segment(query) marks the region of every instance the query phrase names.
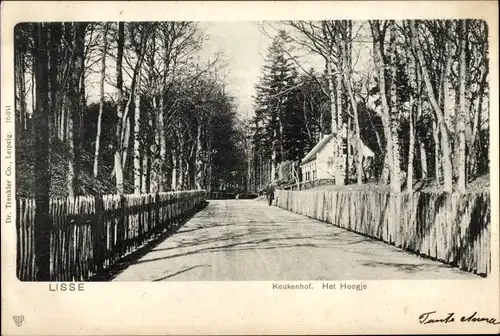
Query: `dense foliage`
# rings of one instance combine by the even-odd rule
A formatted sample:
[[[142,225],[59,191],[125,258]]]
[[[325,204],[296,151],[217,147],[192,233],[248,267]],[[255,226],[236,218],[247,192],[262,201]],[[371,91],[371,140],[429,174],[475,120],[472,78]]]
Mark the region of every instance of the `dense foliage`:
[[[244,188],[245,159],[243,131],[233,99],[225,90],[222,55],[217,54],[203,60],[198,56],[205,39],[203,31],[194,22],[130,23],[81,23],[19,24],[15,30],[16,81],[17,189],[18,196],[32,196],[36,194],[37,172],[49,181],[45,191],[39,193],[57,196],[100,193],[140,193],[172,190],[236,188]],[[41,136],[47,136],[47,144],[42,148],[37,147]]]
[[[489,172],[489,87],[488,28],[483,20],[394,21],[390,20],[350,21],[292,21],[272,26],[276,33],[268,52],[260,84],[256,87],[255,107],[253,161],[254,189],[262,189],[266,183],[282,183],[276,171],[282,161],[300,160],[325,133],[334,134],[334,149],[335,183],[339,185],[355,182],[364,183],[367,175],[383,184],[389,184],[392,191],[411,190],[417,181],[434,180],[447,192],[456,188],[464,193],[469,182]],[[296,50],[302,50],[323,60],[325,68],[323,73],[305,67],[306,58]],[[376,155],[367,165],[363,155],[363,146],[369,147]]]

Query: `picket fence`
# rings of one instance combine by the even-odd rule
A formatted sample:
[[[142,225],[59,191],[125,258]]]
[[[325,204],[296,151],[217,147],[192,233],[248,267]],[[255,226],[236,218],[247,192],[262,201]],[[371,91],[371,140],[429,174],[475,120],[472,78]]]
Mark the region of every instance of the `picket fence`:
[[[491,266],[490,240],[491,202],[489,192],[464,194],[454,193],[433,193],[393,194],[381,191],[353,191],[313,190],[298,191],[276,190],[276,203],[279,207],[320,220],[328,222],[340,227],[374,238],[379,239],[403,249],[438,260],[466,271],[485,276],[490,272]]]
[[[154,234],[174,227],[182,217],[197,209],[205,201],[206,191],[184,191],[154,194],[85,196],[62,198],[51,198],[49,202],[51,223],[50,244],[47,248],[50,255],[50,273],[51,281],[81,281],[89,279],[95,273],[111,266],[126,254],[135,250],[147,241]],[[36,207],[34,199],[21,198],[16,200],[17,252],[17,276],[22,281],[34,281],[36,272],[35,265],[34,232]]]

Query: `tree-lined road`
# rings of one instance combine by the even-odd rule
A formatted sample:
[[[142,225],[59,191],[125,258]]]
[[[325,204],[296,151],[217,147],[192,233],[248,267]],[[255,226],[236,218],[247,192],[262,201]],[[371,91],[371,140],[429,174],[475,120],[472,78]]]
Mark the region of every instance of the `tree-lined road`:
[[[434,261],[422,258],[379,241],[336,227],[332,225],[253,200],[218,200],[209,202],[208,206],[199,212],[174,234],[162,242],[141,258],[131,262],[129,266],[116,276],[112,281],[215,281],[230,280],[234,281],[255,280],[365,280],[392,279],[473,279],[478,278],[473,275]]]
[[[32,280],[48,281],[63,276],[70,279],[86,278],[104,264],[104,255],[118,261],[123,253],[153,232],[140,232],[136,227],[136,203],[144,205],[140,213],[151,212],[148,201],[169,191],[218,190],[231,194],[258,193],[271,183],[278,187],[302,182],[303,189],[326,184],[369,184],[395,194],[431,191],[449,194],[454,190],[462,194],[453,201],[462,204],[471,191],[489,192],[489,84],[488,27],[485,20],[324,20],[320,21],[286,21],[278,25],[249,22],[213,22],[208,26],[197,21],[113,22],[25,22],[14,27],[15,118],[16,150],[16,197],[34,200],[25,217],[26,243],[18,239],[18,250],[26,249],[26,258],[19,258],[18,271]],[[214,202],[172,237],[123,274],[123,278],[215,279],[324,278],[356,277],[361,278],[424,277],[450,271],[368,239],[256,203],[257,210],[248,210],[246,202]],[[62,199],[68,200],[61,207],[69,210],[73,204],[91,204],[93,195],[118,195],[131,200],[129,206],[120,201],[113,210],[118,220],[95,216],[96,220],[116,227],[117,234],[87,234],[87,229],[59,230],[62,239],[55,239],[52,223],[88,222],[86,210],[63,214],[50,208]],[[489,202],[479,226],[469,222],[466,230],[454,230],[449,240],[432,250],[447,249],[454,258],[458,253],[471,269],[489,270],[489,240],[477,237],[478,227],[485,232],[489,231]],[[425,207],[428,221],[453,208]],[[64,242],[74,242],[74,250],[54,247]],[[361,200],[373,206],[374,196]],[[61,260],[69,264],[54,272]],[[241,61],[256,57],[264,62]],[[488,181],[477,189],[478,180]],[[233,79],[228,73],[241,74]]]

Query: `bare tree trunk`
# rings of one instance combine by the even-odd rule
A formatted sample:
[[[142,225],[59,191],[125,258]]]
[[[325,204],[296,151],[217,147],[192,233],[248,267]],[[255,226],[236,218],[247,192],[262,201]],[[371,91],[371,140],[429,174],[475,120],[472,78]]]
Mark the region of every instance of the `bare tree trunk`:
[[[477,138],[479,127],[481,123],[481,117],[485,86],[486,85],[487,67],[487,61],[484,61],[483,65],[481,66],[480,85],[478,92],[477,102],[474,107],[474,116],[470,139],[468,141],[470,150],[468,151],[472,154],[469,159],[469,176],[476,173],[477,161],[477,155],[473,153],[477,153],[477,144],[478,140]]]
[[[433,119],[433,135],[434,145],[435,167],[435,175],[436,181],[439,185],[442,177],[441,174],[441,167],[440,150],[441,146],[439,134],[439,129],[437,125],[437,121]]]
[[[142,57],[137,62],[134,71],[132,79],[130,95],[127,101],[124,111],[122,122],[122,131],[121,135],[122,147],[123,152],[122,155],[122,169],[125,170],[129,148],[131,128],[131,115],[130,111],[132,102],[135,96],[138,89],[140,77],[140,73],[142,65]]]
[[[131,128],[131,117],[132,119],[131,106],[132,102],[137,92],[141,76],[142,63],[146,52],[147,33],[141,30],[140,45],[139,50],[136,50],[137,57],[137,61],[133,71],[131,87],[130,94],[128,98],[126,106],[123,112],[121,128],[122,154],[122,170],[125,170],[128,156],[130,140]]]
[[[50,91],[49,98],[50,111],[48,124],[49,140],[49,147],[53,148],[53,139],[57,137],[58,129],[57,118],[57,114],[59,103],[59,98],[61,90],[59,87],[58,77],[59,67],[59,47],[62,36],[62,23],[50,23],[50,27],[48,30],[50,35],[50,39],[48,47],[49,49],[49,93]],[[52,150],[50,155],[53,155]],[[82,63],[84,60],[82,56]]]
[[[61,48],[65,51],[64,54],[64,58],[68,63],[61,79],[62,83],[61,84],[61,89],[59,93],[61,101],[61,140],[68,142],[69,136],[70,105],[68,95],[68,84],[71,78],[71,74],[74,70],[75,58],[75,54],[72,48]],[[73,24],[68,22],[69,23],[64,23],[63,36],[66,41],[73,41],[74,29]]]
[[[251,150],[247,150],[247,178],[246,189],[245,189],[247,193],[250,193],[252,189],[252,154]],[[206,176],[208,176],[208,164],[206,164],[207,171],[206,172]],[[206,190],[206,185],[205,188]]]
[[[68,120],[67,116],[68,110],[67,105],[67,98],[66,96],[62,96],[61,103],[61,112],[60,125],[60,138],[63,142],[67,140],[67,128]]]
[[[398,131],[400,123],[400,120],[398,108],[396,84],[397,76],[396,44],[396,28],[395,23],[391,21],[389,31],[390,35],[391,63],[391,76],[390,93],[391,101],[390,108],[391,132],[393,164],[391,171],[391,177],[390,182],[392,191],[399,192],[401,191],[400,155],[399,138]]]
[[[104,24],[103,40],[102,55],[101,62],[100,85],[100,92],[99,111],[98,118],[96,139],[95,146],[95,153],[94,158],[93,173],[94,177],[97,177],[98,173],[98,164],[99,158],[100,144],[102,121],[102,117],[104,105],[104,89],[106,66],[107,40],[108,22]]]
[[[17,42],[19,46],[16,50],[15,57],[16,65],[15,69],[16,75],[16,80],[18,84],[19,100],[19,117],[17,125],[18,125],[17,129],[19,132],[16,137],[21,138],[24,130],[26,129],[26,112],[27,108],[26,103],[26,99],[25,76],[26,72],[25,59],[25,40],[21,31],[19,34],[21,37]]]
[[[135,102],[134,125],[134,161],[133,159],[134,165],[134,193],[139,194],[141,193],[141,177],[140,142],[139,136],[140,130],[140,94],[136,93],[135,96]]]
[[[415,58],[414,57],[415,64],[414,62],[415,68],[416,79],[417,87],[417,121],[421,122],[422,118],[423,109],[422,90],[421,77],[419,68],[417,66]],[[420,153],[421,173],[421,179],[426,179],[428,174],[427,152],[425,146],[424,139],[418,135],[415,140],[418,140],[418,145]],[[415,36],[412,36],[413,40],[413,46],[415,43]]]
[[[267,182],[267,167],[266,163],[265,158],[264,158],[261,163],[261,188],[265,188],[266,187],[268,183]]]
[[[175,73],[175,60],[172,62],[171,56],[172,52],[172,48],[175,38],[171,33],[170,29],[174,27],[173,25],[163,31],[163,40],[164,38],[163,51],[162,86],[160,100],[160,109],[158,112],[158,120],[159,124],[158,131],[160,151],[160,190],[163,191],[168,182],[166,173],[167,169],[167,137],[165,129],[165,116],[166,100],[167,84],[170,73],[170,67],[174,68]]]
[[[124,117],[126,118],[123,122],[125,127],[124,126],[122,137],[122,170],[126,171],[126,166],[129,149],[131,124],[130,122],[130,118],[131,114],[127,113]],[[130,107],[131,104],[127,104],[125,110],[125,111],[129,111]],[[128,100],[132,100],[133,96],[131,95]],[[135,97],[135,92],[134,95]]]
[[[80,110],[79,105],[79,99],[78,95],[79,91],[79,85],[80,77],[78,73],[79,67],[81,64],[75,57],[75,66],[70,76],[70,80],[67,98],[67,110],[66,114],[67,124],[67,140],[69,147],[68,172],[67,177],[67,187],[69,196],[75,196],[78,192],[78,167],[79,145],[80,140],[79,137],[79,124],[80,118],[79,114]],[[72,46],[74,49],[76,55],[76,42],[75,38],[72,42]]]
[[[147,130],[143,130],[144,138],[142,144],[142,162],[141,175],[142,173],[141,182],[141,193],[145,194],[150,192],[151,185],[151,174],[152,148],[152,143],[150,134],[152,129],[153,129],[152,125],[153,123],[151,114],[146,111],[147,126]]]
[[[341,113],[341,101],[338,103],[337,98],[341,100],[341,96],[339,95],[340,89],[339,84],[337,79],[336,87],[337,91],[337,96],[335,93],[335,89],[333,67],[333,57],[330,52],[326,59],[326,63],[328,86],[329,100],[330,104],[331,120],[331,134],[333,135],[334,139],[333,151],[332,155],[334,159],[334,170],[335,184],[339,185],[343,179],[341,166],[339,166],[339,158],[342,154],[340,148],[340,132],[341,124],[337,125],[338,117]],[[320,139],[321,141],[321,134]]]
[[[382,184],[388,184],[389,182],[389,178],[390,170],[389,165],[390,167],[389,158],[389,153],[386,146],[385,150],[384,151],[384,158],[382,168],[383,166],[382,170],[380,180]]]
[[[157,118],[158,126],[157,130],[159,138],[159,147],[160,151],[159,162],[159,191],[163,193],[166,183],[166,160],[167,162],[166,153],[166,138],[164,122],[164,101],[165,101],[164,97],[160,97],[160,107],[157,112]]]
[[[284,129],[283,122],[282,103],[281,98],[280,96],[279,100],[277,112],[278,112],[277,119],[278,120],[279,132],[279,161],[280,162],[284,161]],[[277,167],[278,161],[277,160],[275,167],[276,169]],[[273,176],[273,180],[274,182],[274,178]]]
[[[86,23],[84,30],[83,28],[82,39],[83,41],[82,56],[79,60],[81,64],[81,71],[79,85],[79,94],[80,106],[78,128],[79,138],[79,142],[78,144],[79,148],[79,153],[81,153],[83,149],[83,143],[82,139],[84,139],[84,119],[86,111],[86,97],[85,74],[86,69],[85,66],[85,39]]]
[[[37,67],[35,56],[32,52],[32,54],[31,75],[31,80],[32,84],[31,88],[32,104],[31,103],[32,118],[34,118],[34,113],[36,109],[36,77],[36,65]],[[26,118],[25,130],[29,129],[28,128],[28,121]]]
[[[450,78],[452,64],[454,51],[452,47],[452,43],[449,37],[447,37],[447,41],[445,47],[445,54],[446,59],[444,67],[442,82],[442,94],[443,112],[444,122],[447,129],[451,129],[451,122],[450,118],[454,108],[453,100],[451,94],[450,94],[453,89],[451,85]],[[452,23],[448,21],[446,22],[447,28],[447,34],[451,33],[451,28],[448,26]]]
[[[459,147],[458,152],[458,188],[460,192],[466,192],[466,141],[465,136],[466,114],[466,101],[465,94],[466,72],[466,61],[465,52],[466,54],[468,28],[467,24],[467,20],[459,20],[460,30],[460,47],[459,70],[459,109],[458,122],[457,126]]]
[[[357,159],[356,161],[357,165],[356,169],[357,177],[357,183],[362,185],[363,181],[363,145],[360,132],[360,128],[358,116],[358,112],[357,105],[352,89],[350,80],[346,77],[346,83],[345,83],[349,97],[350,97],[351,105],[353,111],[354,117],[355,126],[356,146]]]
[[[51,23],[50,31],[49,62],[49,76],[50,96],[49,96],[51,107],[51,113],[49,116],[49,129],[50,127],[49,143],[51,143],[51,139],[56,136],[57,129],[56,116],[58,103],[57,99],[59,90],[58,83],[59,44],[61,40],[62,34],[62,27],[61,23]]]
[[[123,194],[124,192],[123,172],[122,167],[121,160],[122,156],[121,153],[121,149],[118,149],[115,151],[114,162],[116,182],[117,193],[119,194]]]
[[[177,190],[182,191],[180,190],[184,190],[184,143],[184,139],[182,139],[182,134],[179,138],[179,153],[178,160],[179,164],[178,169],[178,181]]]
[[[392,182],[394,173],[393,138],[391,128],[392,125],[390,117],[390,108],[387,99],[385,73],[385,68],[382,54],[382,50],[384,38],[381,36],[380,27],[378,22],[370,22],[373,38],[374,56],[378,74],[379,76],[379,88],[382,106],[382,111],[381,115],[384,128],[384,132],[386,139],[386,156],[384,163],[383,179],[385,182],[385,174],[391,173],[390,179]],[[395,187],[394,186],[391,181],[391,187]]]
[[[149,191],[148,178],[148,174],[149,158],[147,154],[143,154],[141,162],[141,193],[144,194],[148,193]]]
[[[481,52],[483,55],[479,68],[480,74],[478,82],[479,86],[476,97],[475,98],[476,102],[474,105],[472,99],[470,104],[473,104],[475,112],[469,139],[468,140],[468,146],[470,155],[468,156],[469,160],[469,171],[468,175],[469,177],[477,174],[477,164],[481,156],[481,151],[478,146],[479,142],[479,138],[478,136],[482,117],[484,94],[488,84],[486,80],[489,73],[489,64],[487,55],[488,51],[488,39],[484,39],[482,45]],[[482,36],[488,36],[488,25],[483,21],[481,25],[484,30]]]
[[[323,110],[320,110],[319,123],[320,137],[321,139],[324,135],[324,128],[325,130],[324,121],[324,115]]]
[[[330,105],[331,119],[331,132],[335,137],[337,133],[337,114],[335,96],[334,83],[333,76],[333,72],[332,68],[333,66],[331,57],[329,57],[326,61],[327,74],[329,98]]]
[[[212,164],[210,163],[207,168],[208,169],[207,176],[207,190],[208,192],[212,192],[213,188],[212,187]]]
[[[172,174],[171,189],[173,190],[177,190],[178,182],[177,169],[178,171],[178,159],[177,154],[175,150],[173,150],[172,153],[172,163],[173,165]]]
[[[79,187],[81,138],[81,127],[80,125],[82,109],[83,110],[81,94],[81,81],[83,73],[84,42],[86,25],[85,23],[76,23],[76,30],[74,44],[73,44],[75,55],[75,65],[71,77],[69,92],[69,104],[71,109],[69,119],[69,133],[70,153],[68,175],[68,191],[70,196],[76,196],[79,192]]]
[[[123,114],[123,96],[122,89],[123,83],[122,64],[124,45],[124,23],[119,21],[118,26],[117,60],[116,62],[117,100],[117,120],[114,144],[115,153],[114,158],[114,167],[116,182],[117,194],[124,194],[123,168],[122,165],[122,147],[121,134]]]
[[[190,180],[189,175],[190,177],[190,174],[191,166],[189,161],[186,157],[185,164],[185,168],[183,171],[183,177],[182,175],[184,189],[187,190],[191,189]]]
[[[33,51],[35,70],[34,77],[36,77],[36,100],[35,102],[36,110],[33,111],[36,154],[35,163],[35,200],[36,204],[35,213],[34,240],[35,260],[36,272],[35,276],[37,281],[50,281],[50,253],[51,217],[49,213],[49,202],[51,177],[50,169],[49,122],[50,108],[49,110],[48,73],[47,34],[47,29],[44,23],[33,23],[33,34],[34,46]]]
[[[441,142],[437,148],[441,148],[442,153],[437,153],[442,155],[443,181],[444,190],[450,192],[452,191],[452,182],[453,172],[451,158],[449,139],[448,135],[448,131],[443,120],[438,121],[439,129],[441,137]]]
[[[363,181],[363,145],[360,132],[360,128],[358,116],[358,112],[357,103],[353,92],[351,80],[352,80],[351,73],[352,72],[351,67],[350,56],[347,49],[346,42],[342,43],[343,48],[341,49],[345,66],[343,72],[344,77],[344,81],[350,101],[351,108],[352,108],[355,126],[356,143],[357,161],[356,173],[357,175],[357,183],[362,185]],[[350,36],[342,38],[345,40],[349,39],[350,41]]]
[[[160,152],[160,131],[159,129],[160,117],[158,104],[156,95],[152,97],[154,118],[155,120],[154,126],[152,127],[152,131],[154,135],[153,140],[151,147],[154,154],[152,161],[152,168],[151,183],[153,192],[160,192],[161,177],[162,171],[161,171]]]
[[[410,136],[409,143],[408,157],[407,180],[407,189],[410,196],[413,192],[413,166],[414,154],[415,140],[414,121],[413,119],[415,102],[414,95],[417,85],[415,73],[415,60],[411,51],[407,49],[407,56],[409,67],[408,71],[409,75],[409,86],[410,90],[409,95],[409,128],[410,126],[409,135]]]
[[[346,156],[344,153],[346,142],[345,144],[347,130],[343,120],[343,110],[342,87],[342,75],[341,64],[342,60],[338,59],[338,64],[336,71],[336,95],[337,109],[336,107],[337,115],[337,132],[335,136],[336,140],[334,146],[336,149],[336,155],[335,159],[336,163],[335,174],[335,185],[346,185],[346,173],[345,175],[346,167]]]
[[[432,107],[433,107],[437,121],[436,123],[435,132],[436,134],[438,127],[441,135],[442,163],[443,169],[444,191],[448,192],[452,192],[452,177],[453,173],[452,168],[448,132],[443,115],[443,113],[439,104],[435,97],[432,85],[421,48],[417,45],[416,49],[416,53],[424,81],[427,94],[429,98]],[[417,39],[415,22],[411,20],[410,25],[412,31],[412,35]],[[439,154],[436,158],[436,162],[439,158]]]
[[[415,134],[413,123],[414,125],[413,116],[413,97],[410,98],[410,103],[409,122],[410,128],[409,133],[410,131],[409,148],[408,160],[407,175],[407,189],[410,194],[413,192],[413,166],[414,156],[415,138]]]
[[[186,190],[190,190],[194,189],[195,180],[196,176],[196,151],[197,147],[196,140],[195,138],[194,141],[189,152],[189,154],[186,161],[189,168],[186,170],[186,174],[188,183],[188,189]]]
[[[202,121],[198,120],[197,133],[196,141],[195,158],[195,186],[197,190],[201,190],[202,188],[202,168],[201,153],[202,149],[201,136],[202,129],[201,126],[201,122]]]
[[[276,150],[273,150],[271,157],[271,162],[270,173],[267,173],[266,171],[266,176],[268,179],[266,182],[266,184],[270,183],[274,184],[275,183],[275,179],[277,168],[277,159]],[[267,175],[270,174],[270,176]]]
[[[448,135],[450,130],[453,129],[451,116],[454,114],[456,115],[455,111],[457,103],[454,102],[458,100],[451,95],[453,89],[450,78],[452,70],[453,56],[455,52],[452,41],[452,25],[451,21],[445,21],[446,28],[445,61],[444,69],[442,77],[442,92],[440,92],[441,97],[440,102],[442,103],[443,111],[443,119],[444,129],[448,130],[446,133],[441,130],[441,136]],[[451,174],[450,180],[457,175],[454,170],[458,167],[453,167],[452,162],[454,161],[453,156],[453,148],[452,143],[449,144],[450,150],[450,161],[449,168],[446,167],[447,162],[443,160],[443,177],[445,178],[446,170],[450,168]],[[447,150],[444,147],[443,150]]]

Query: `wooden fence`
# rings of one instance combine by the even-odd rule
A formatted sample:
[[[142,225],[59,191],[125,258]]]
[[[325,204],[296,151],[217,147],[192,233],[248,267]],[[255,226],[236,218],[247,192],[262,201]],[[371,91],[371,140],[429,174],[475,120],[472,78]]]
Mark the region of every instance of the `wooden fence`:
[[[340,227],[384,241],[406,250],[430,257],[467,271],[486,276],[490,272],[491,264],[490,242],[491,202],[489,192],[465,194],[427,193],[401,194],[397,195],[381,191],[340,191],[324,190],[298,191],[276,190],[276,204],[280,207],[317,219],[328,222]]]
[[[153,194],[127,195],[83,196],[68,198],[50,198],[51,229],[49,250],[50,256],[50,277],[52,281],[79,281],[86,280],[94,274],[112,265],[126,254],[135,250],[149,239],[153,234],[172,227],[185,215],[197,209],[205,200],[205,191],[185,191]],[[35,254],[34,247],[35,199],[17,199],[17,215],[16,219],[17,235],[17,276],[22,281],[35,281]]]
[[[334,179],[314,179],[316,180],[303,181],[299,183],[287,184],[289,185],[280,186],[280,189],[289,190],[304,190],[321,186],[326,185],[334,185]]]
[[[257,197],[259,195],[247,193],[235,193],[215,192],[210,192],[208,193],[207,194],[207,199],[210,200],[219,200],[240,199],[253,199]]]

